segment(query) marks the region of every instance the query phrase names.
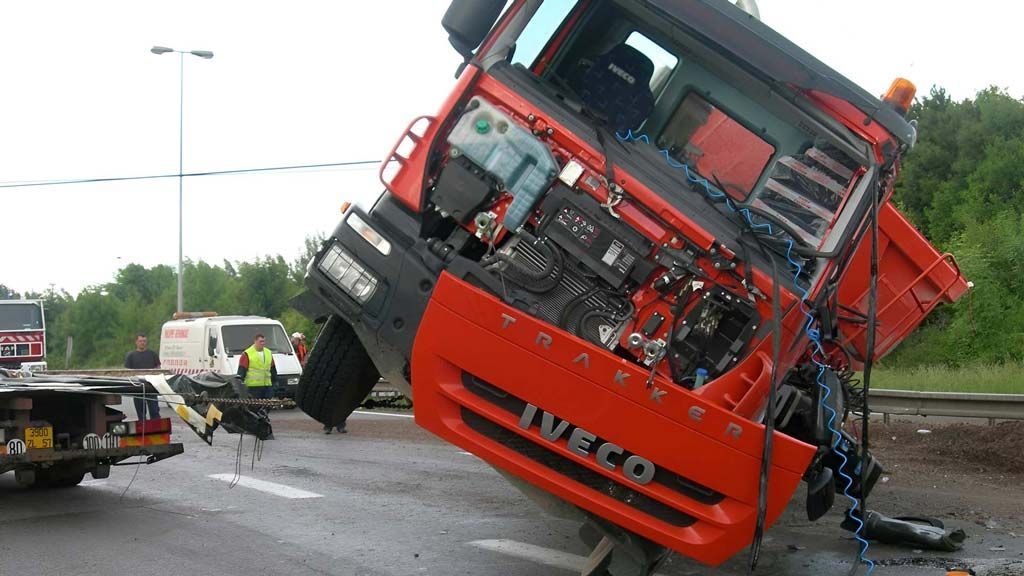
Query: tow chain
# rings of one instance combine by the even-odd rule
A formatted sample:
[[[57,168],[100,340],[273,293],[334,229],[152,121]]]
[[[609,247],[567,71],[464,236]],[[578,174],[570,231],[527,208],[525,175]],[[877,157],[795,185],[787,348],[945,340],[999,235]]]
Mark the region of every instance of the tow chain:
[[[185,399],[187,404],[194,406],[194,405],[207,403],[223,405],[235,405],[266,408],[276,408],[280,409],[287,408],[293,408],[297,405],[293,399],[256,399],[252,398],[248,399],[236,398],[212,398],[204,394],[186,393],[180,395]]]
[[[382,408],[401,409],[407,410],[412,408],[413,404],[411,399],[403,395],[397,395],[395,396],[381,397],[369,396],[362,402],[361,407],[368,409]]]
[[[181,395],[188,405],[193,406],[201,404],[233,405],[273,409],[290,409],[298,406],[293,399],[253,399],[231,398],[212,398],[203,393],[199,394],[191,393],[182,393]],[[402,409],[411,409],[413,404],[409,398],[403,395],[385,397],[371,396],[362,402],[360,406],[367,409],[383,408]]]

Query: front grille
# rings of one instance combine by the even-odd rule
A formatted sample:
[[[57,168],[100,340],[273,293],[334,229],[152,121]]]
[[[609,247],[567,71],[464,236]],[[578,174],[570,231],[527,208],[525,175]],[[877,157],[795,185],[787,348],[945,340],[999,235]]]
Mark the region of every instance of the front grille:
[[[652,517],[678,527],[686,527],[695,523],[695,518],[612,480],[517,434],[463,407],[461,413],[463,421],[473,430],[571,480],[610,497]]]
[[[724,495],[698,483],[658,466],[653,481],[681,494],[707,505],[714,505],[724,500]],[[509,393],[468,373],[463,372],[462,381],[465,388],[476,395],[494,405],[518,417],[524,412],[527,402]],[[618,466],[633,454],[625,450],[621,455],[612,457],[612,463]],[[565,434],[566,438],[571,434],[575,427],[571,423]],[[599,445],[606,441],[598,437],[592,444]],[[535,418],[540,418],[539,411]]]

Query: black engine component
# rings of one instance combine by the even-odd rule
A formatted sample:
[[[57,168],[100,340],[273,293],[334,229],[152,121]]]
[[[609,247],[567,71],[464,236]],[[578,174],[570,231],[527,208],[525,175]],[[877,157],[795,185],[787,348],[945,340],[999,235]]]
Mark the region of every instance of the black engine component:
[[[550,238],[568,253],[579,260],[614,288],[619,289],[629,276],[638,282],[643,282],[656,266],[643,258],[651,251],[653,244],[640,234],[606,213],[595,199],[585,194],[577,193],[562,185],[556,185],[542,204],[544,216],[540,226],[540,233]]]
[[[824,458],[824,463],[836,472],[837,488],[841,489],[846,487],[847,480],[842,475],[849,476],[853,480],[848,492],[856,498],[867,497],[884,471],[881,465],[870,452],[864,451],[859,443],[845,431],[840,431],[841,437],[838,446]],[[845,466],[842,457],[846,458]]]
[[[551,255],[561,258],[561,250],[550,241],[530,241],[524,236],[507,255],[502,254],[500,259],[509,264],[501,273],[507,301],[528,313],[601,346],[614,347],[618,330],[632,312],[632,306],[625,297],[608,288],[588,270],[570,262],[568,257],[556,267],[552,266]],[[542,276],[545,270],[551,271],[549,276]],[[545,290],[537,290],[542,284]]]
[[[811,365],[789,373],[787,381],[780,386],[775,419],[777,428],[785,434],[819,447],[819,455],[804,477],[808,484],[807,509],[809,520],[815,520],[831,508],[836,491],[841,491],[847,487],[847,477],[853,479],[849,491],[854,497],[867,496],[884,470],[880,463],[851,436],[842,430],[838,444],[833,451],[834,437],[828,427],[828,420],[833,416],[823,405],[824,390],[818,383],[817,369]],[[820,379],[830,393],[824,403],[836,413],[831,425],[838,430],[846,417],[845,386],[834,371],[827,369]]]
[[[491,177],[462,156],[451,160],[442,171],[432,196],[433,203],[441,210],[451,215],[454,219],[463,224],[469,223],[491,197],[497,188]]]
[[[760,320],[760,315],[751,303],[715,286],[706,291],[699,302],[690,311],[674,332],[669,361],[673,363],[673,374],[692,374],[699,368],[705,368],[712,377],[725,372],[749,341]]]

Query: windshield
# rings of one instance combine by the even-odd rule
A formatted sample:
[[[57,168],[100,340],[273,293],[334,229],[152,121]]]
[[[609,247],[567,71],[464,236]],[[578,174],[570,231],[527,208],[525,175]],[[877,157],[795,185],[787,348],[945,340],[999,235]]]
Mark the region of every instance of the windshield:
[[[0,331],[7,330],[11,331],[16,330],[43,330],[43,321],[41,307],[35,303],[18,303],[16,304],[0,304]]]
[[[249,325],[225,325],[221,329],[225,351],[231,355],[238,355],[252,345],[256,334],[263,334],[266,339],[266,347],[270,349],[275,353],[286,354],[294,353],[288,338],[281,326],[273,324],[251,324]]]
[[[570,109],[586,118],[596,118],[628,147],[648,149],[634,155],[617,155],[616,161],[627,164],[631,158],[655,159],[656,169],[687,185],[664,192],[672,195],[693,192],[713,198],[730,221],[748,225],[731,214],[748,205],[752,209],[744,216],[758,233],[785,234],[810,247],[822,246],[862,171],[860,164],[836,145],[830,130],[729,62],[710,55],[699,38],[666,28],[665,21],[628,2],[584,3],[569,0],[545,1],[520,35],[511,60],[518,70],[531,72]]]

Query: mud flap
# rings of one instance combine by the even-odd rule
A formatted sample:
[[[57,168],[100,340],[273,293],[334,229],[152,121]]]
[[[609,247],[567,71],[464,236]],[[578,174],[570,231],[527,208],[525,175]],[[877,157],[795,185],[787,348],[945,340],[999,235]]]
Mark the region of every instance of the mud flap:
[[[833,472],[831,468],[823,467],[819,473],[807,480],[807,488],[806,509],[808,520],[813,522],[825,515],[833,506],[836,492]]]

